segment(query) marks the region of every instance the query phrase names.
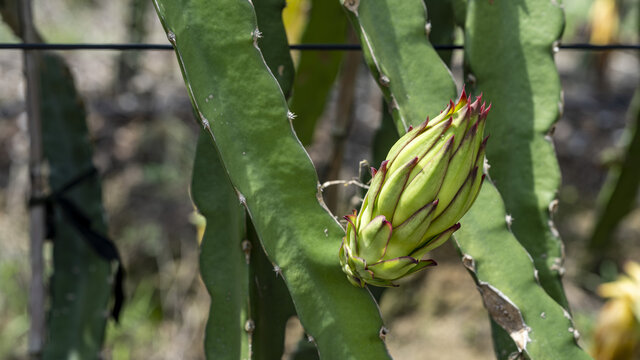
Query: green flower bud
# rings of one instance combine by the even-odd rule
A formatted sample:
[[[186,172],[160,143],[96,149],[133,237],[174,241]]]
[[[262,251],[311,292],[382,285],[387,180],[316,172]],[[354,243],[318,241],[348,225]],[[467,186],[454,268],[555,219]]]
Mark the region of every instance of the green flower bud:
[[[435,261],[423,258],[427,253],[445,242],[460,227],[459,220],[468,210],[475,200],[484,179],[483,169],[486,140],[482,138],[489,106],[485,107],[480,95],[473,104],[464,91],[457,103],[450,102],[447,108],[432,120],[428,119],[418,127],[410,130],[394,144],[379,170],[372,169],[372,181],[360,211],[344,217],[348,220],[346,233],[339,255],[342,268],[354,285],[362,287],[367,283],[378,286],[396,286],[393,281],[429,266],[436,265]]]

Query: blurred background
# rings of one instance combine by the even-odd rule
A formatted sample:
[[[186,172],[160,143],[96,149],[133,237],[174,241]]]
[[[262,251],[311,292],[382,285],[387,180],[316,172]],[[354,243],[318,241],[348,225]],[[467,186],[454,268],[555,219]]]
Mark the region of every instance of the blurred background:
[[[62,51],[87,107],[89,127],[95,148],[94,162],[101,175],[111,237],[120,250],[127,273],[125,288],[127,299],[119,325],[109,322],[104,358],[108,359],[203,359],[202,343],[209,299],[198,273],[197,221],[189,195],[190,176],[198,130],[175,57],[172,51],[84,51]],[[584,348],[592,348],[600,311],[605,301],[597,293],[598,284],[616,279],[626,260],[640,259],[640,209],[637,196],[632,211],[623,219],[602,245],[594,246],[593,233],[603,202],[602,192],[609,169],[618,165],[624,154],[625,128],[631,120],[627,114],[634,92],[640,82],[640,50],[606,51],[561,50],[555,54],[564,90],[564,114],[553,135],[563,176],[556,225],[567,247],[566,274],[564,282]],[[449,243],[433,253],[440,266],[411,277],[401,287],[386,291],[380,303],[390,334],[387,338],[391,354],[398,359],[493,359],[489,321],[471,278],[465,271],[453,246]],[[0,49],[0,265],[0,359],[25,359],[27,350],[27,291],[29,282],[27,197],[28,191],[28,149],[21,51]],[[168,43],[149,0],[35,0],[33,6],[36,26],[50,43]],[[335,88],[328,100],[309,151],[323,181],[356,178],[360,160],[371,159],[370,146],[381,119],[381,95],[362,60],[356,62],[356,75],[351,81],[355,96],[345,125],[336,121],[338,102]],[[639,5],[637,0],[565,0],[566,26],[562,43],[639,44]],[[309,0],[290,0],[284,16],[290,43],[299,44]],[[349,212],[357,198],[356,188],[338,186],[334,208],[337,216]],[[348,130],[346,146],[338,158],[331,149],[336,128]],[[454,51],[452,69],[460,86],[462,77],[462,51]],[[6,25],[0,23],[0,43],[20,42]],[[303,330],[293,318],[289,327],[291,350]],[[46,261],[51,262],[51,244],[45,246]],[[337,161],[339,172],[326,171]],[[454,43],[463,44],[461,31]]]

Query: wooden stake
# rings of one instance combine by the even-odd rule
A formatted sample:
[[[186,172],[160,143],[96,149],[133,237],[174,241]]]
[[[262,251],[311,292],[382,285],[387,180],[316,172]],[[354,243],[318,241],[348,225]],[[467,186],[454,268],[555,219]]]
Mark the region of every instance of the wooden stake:
[[[31,280],[29,292],[29,301],[30,327],[28,341],[28,351],[31,359],[41,359],[45,337],[45,299],[43,270],[44,266],[43,259],[43,245],[45,234],[45,210],[43,204],[30,204],[29,210],[30,222],[30,252]],[[41,130],[39,68],[40,55],[37,51],[24,50],[24,68],[26,84],[25,89],[26,107],[28,118],[28,124],[30,140],[30,153],[29,166],[31,186],[30,191],[31,200],[41,198],[44,192],[43,156]],[[25,43],[33,43],[39,40],[33,25],[32,16],[31,0],[21,0],[19,4],[20,19],[22,36]]]

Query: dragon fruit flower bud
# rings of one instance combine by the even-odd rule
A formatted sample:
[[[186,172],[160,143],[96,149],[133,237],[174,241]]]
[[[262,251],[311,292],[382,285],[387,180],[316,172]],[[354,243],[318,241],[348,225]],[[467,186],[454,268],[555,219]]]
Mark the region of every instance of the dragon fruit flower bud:
[[[477,197],[484,178],[483,170],[486,139],[482,138],[489,106],[485,106],[480,95],[473,103],[464,91],[456,104],[451,101],[447,108],[432,120],[428,119],[418,127],[411,129],[395,143],[378,170],[372,169],[373,178],[360,210],[346,216],[347,228],[339,254],[342,269],[354,285],[363,287],[366,283],[377,286],[396,286],[393,281],[429,266],[436,265],[435,261],[423,258],[430,251],[444,243],[460,227],[459,220],[469,209]]]

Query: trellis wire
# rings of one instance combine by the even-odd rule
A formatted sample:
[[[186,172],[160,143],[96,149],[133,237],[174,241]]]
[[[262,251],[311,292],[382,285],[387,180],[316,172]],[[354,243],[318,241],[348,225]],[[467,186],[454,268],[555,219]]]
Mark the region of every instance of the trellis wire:
[[[100,44],[96,43],[0,43],[0,50],[107,50],[116,50],[120,51],[139,50],[173,50],[172,46],[168,44],[128,43],[104,43]],[[586,43],[570,43],[568,44],[560,44],[556,47],[565,50],[603,51],[626,50],[640,50],[640,44],[621,44],[597,45]],[[321,51],[360,51],[362,47],[358,44],[294,44],[290,45],[290,50],[308,51],[312,50]],[[432,45],[437,50],[460,50],[464,49],[464,45],[452,45]]]

